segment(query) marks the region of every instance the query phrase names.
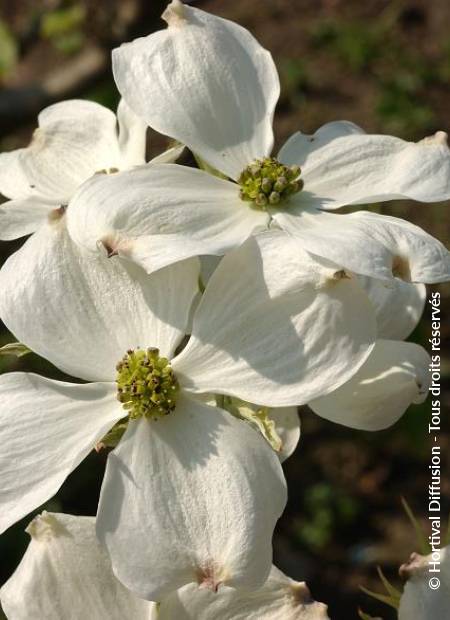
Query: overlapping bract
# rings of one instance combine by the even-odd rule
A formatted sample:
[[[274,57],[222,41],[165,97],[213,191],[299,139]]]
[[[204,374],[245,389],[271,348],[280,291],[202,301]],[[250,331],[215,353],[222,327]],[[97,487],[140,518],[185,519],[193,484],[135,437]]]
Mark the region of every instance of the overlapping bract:
[[[296,132],[279,151],[274,167],[280,178],[263,180],[270,200],[241,200],[242,172],[251,166],[256,180],[274,145],[272,122],[280,84],[272,58],[244,28],[173,0],[164,14],[168,28],[113,51],[114,74],[122,99],[116,115],[95,103],[73,100],[44,109],[29,147],[0,155],[0,191],[10,200],[0,206],[0,239],[11,239],[34,233],[0,270],[0,318],[17,339],[66,373],[88,383],[61,382],[22,372],[0,376],[0,522],[3,530],[53,496],[69,474],[93,448],[111,447],[100,497],[96,527],[101,549],[95,541],[93,520],[46,514],[31,525],[33,540],[19,570],[1,592],[8,618],[21,620],[17,591],[33,599],[25,614],[52,618],[70,605],[74,594],[53,573],[64,563],[68,581],[76,576],[73,555],[81,548],[87,577],[82,586],[90,593],[96,582],[119,607],[99,601],[99,615],[168,619],[327,618],[326,606],[308,600],[307,589],[272,567],[271,537],[287,498],[281,462],[293,452],[301,432],[295,407],[306,403],[321,417],[358,429],[379,430],[395,423],[411,403],[422,403],[428,391],[428,354],[416,344],[402,342],[419,322],[425,299],[425,284],[450,280],[450,254],[440,242],[409,222],[364,211],[344,215],[330,212],[340,207],[403,198],[427,202],[450,199],[450,154],[443,132],[414,144],[389,136],[369,135],[351,122],[325,124],[312,136]],[[152,347],[167,360],[177,381],[176,402],[164,413],[128,416],[131,407],[116,384],[116,364],[139,349]],[[176,140],[180,144],[146,164],[146,125]],[[158,380],[150,391],[149,359],[138,376],[129,378],[132,397],[150,393],[158,404]],[[173,164],[185,145],[198,157],[202,170]],[[284,196],[285,175],[302,183]],[[159,610],[134,596],[161,603]],[[205,275],[206,256],[216,257]],[[37,569],[44,571],[44,581],[35,581]],[[52,595],[60,606],[48,611]]]

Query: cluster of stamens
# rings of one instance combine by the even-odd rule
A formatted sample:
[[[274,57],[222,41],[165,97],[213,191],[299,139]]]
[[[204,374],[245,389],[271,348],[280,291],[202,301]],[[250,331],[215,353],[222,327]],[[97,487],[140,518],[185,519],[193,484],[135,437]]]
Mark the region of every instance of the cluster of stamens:
[[[273,158],[266,158],[259,160],[255,160],[253,163],[246,167],[239,177],[238,182],[241,187],[240,194],[240,198],[245,201],[253,202],[256,207],[264,209],[269,205],[275,206],[286,200],[292,195],[302,190],[304,184],[302,179],[300,179],[301,169],[298,165],[288,166],[284,165]]]
[[[117,397],[128,414],[133,419],[144,417],[156,419],[169,414],[175,409],[177,392],[179,388],[177,380],[167,358],[161,357],[157,348],[149,348],[145,350],[129,350],[122,360],[117,365]]]

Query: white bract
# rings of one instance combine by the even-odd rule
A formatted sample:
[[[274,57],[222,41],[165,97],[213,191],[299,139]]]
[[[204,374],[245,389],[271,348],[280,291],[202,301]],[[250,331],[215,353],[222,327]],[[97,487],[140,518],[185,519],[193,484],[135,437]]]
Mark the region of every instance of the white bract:
[[[114,171],[145,163],[145,146],[146,124],[136,116],[122,99],[116,115],[107,108],[90,101],[70,100],[52,105],[39,114],[37,128],[28,147],[0,154],[0,193],[11,200],[0,206],[0,239],[5,240],[17,238],[35,232],[48,218],[57,217],[59,209],[64,208],[78,187],[96,173]]]
[[[308,404],[315,413],[327,419],[357,429],[375,431],[384,429],[395,423],[412,403],[419,404],[426,400],[431,379],[429,371],[430,357],[423,347],[413,343],[384,340],[378,340],[373,351],[366,362],[349,381],[330,394],[311,401]]]
[[[12,576],[0,589],[0,601],[8,620],[79,620],[83,618],[95,620],[157,620],[157,604],[139,599],[123,586],[113,575],[109,558],[96,539],[94,518],[44,512],[32,521],[27,528],[31,541],[21,562]]]
[[[398,615],[399,620],[444,620],[450,617],[450,547],[445,547],[433,555],[423,556],[413,553],[409,562],[401,567],[400,571],[402,576],[408,579],[401,597]],[[440,573],[430,571],[439,554]],[[440,583],[438,588],[431,587],[430,582],[433,578],[436,585],[436,577]]]
[[[390,280],[381,280],[360,275],[359,281],[368,295],[374,307],[377,317],[378,337],[384,339],[403,340],[407,338],[419,323],[423,312],[426,300],[426,288],[424,284],[406,282],[397,277]]]
[[[0,205],[0,240],[14,239],[34,232],[49,219],[58,219],[77,189],[89,178],[99,173],[108,174],[131,168],[145,163],[146,139],[147,124],[133,113],[126,103],[121,99],[116,115],[108,109],[94,102],[81,100],[69,100],[49,106],[38,115],[38,126],[28,147],[0,154],[0,193],[11,200]],[[181,148],[173,148],[155,158],[154,162],[172,162],[180,155]]]
[[[98,512],[98,535],[109,549],[115,574],[139,595],[153,601],[172,589],[191,582],[256,588],[266,580],[271,561],[271,534],[286,500],[285,485],[278,457],[255,430],[221,409],[195,400],[194,394],[222,393],[267,407],[291,407],[337,389],[363,365],[373,348],[376,326],[370,303],[355,279],[345,278],[334,266],[312,259],[281,231],[255,237],[224,258],[212,277],[196,311],[188,344],[177,356],[176,351],[187,330],[192,302],[197,293],[198,262],[192,259],[149,276],[136,265],[99,255],[86,257],[74,247],[63,224],[45,226],[9,259],[0,273],[0,316],[19,340],[70,374],[93,383],[79,385],[58,382],[19,372],[0,376],[1,412],[1,475],[2,529],[9,525],[53,495],[65,479],[92,448],[119,420],[127,430],[109,457]],[[155,378],[152,367],[164,378],[157,393],[146,391]],[[126,410],[116,401],[117,388]]]
[[[378,340],[374,349],[366,362],[350,380],[328,395],[320,397],[308,403],[314,412],[326,419],[357,429],[375,431],[389,427],[397,421],[411,404],[420,404],[426,399],[430,382],[429,365],[431,361],[428,353],[421,347],[413,343],[397,342],[409,335],[419,321],[424,307],[426,291],[424,285],[407,283],[397,278],[387,281],[360,276],[356,278],[368,295],[376,314]],[[283,444],[280,454],[282,461],[295,451],[301,430],[295,421],[299,418],[288,409],[276,409],[267,413],[270,419],[276,423],[281,417],[285,422],[285,426],[279,434]],[[207,256],[201,259],[202,280],[207,283],[222,259]]]
[[[430,357],[424,349],[416,344],[391,341],[380,338],[366,361],[351,378],[337,389],[316,399],[309,399],[306,392],[303,399],[295,404],[307,403],[318,415],[338,423],[354,428],[374,431],[383,429],[395,423],[412,403],[420,404],[427,396],[430,379],[429,372]],[[388,291],[399,291],[400,301],[412,297],[413,310],[415,297],[422,293],[422,287],[401,282],[395,279],[388,282],[380,282],[379,286],[367,278],[349,278],[347,275],[346,280],[351,280],[356,294],[356,283],[362,283],[368,291],[376,312],[378,337],[389,331],[399,337],[405,336],[405,325],[411,326],[407,305],[398,302],[397,317],[390,317],[384,295],[384,288],[388,286]],[[300,254],[295,240],[280,232],[272,232],[270,236],[278,241],[278,246],[274,246],[274,252],[285,258],[285,269],[291,269],[293,275],[300,270],[295,261],[305,260],[304,253]],[[247,278],[248,303],[251,303],[253,273],[248,269]],[[323,317],[320,324],[331,327],[327,318]],[[396,300],[395,292],[386,297]],[[216,261],[212,260],[212,267],[218,269]],[[249,264],[255,264],[255,261],[249,260]],[[391,301],[393,310],[397,309]],[[218,297],[223,293],[217,291]],[[229,260],[225,257],[221,262]],[[351,329],[348,323],[346,329]]]
[[[390,136],[366,135],[359,127],[347,122],[328,123],[311,136],[296,133],[283,147],[275,160],[271,155],[273,144],[272,120],[279,93],[279,79],[272,58],[244,28],[174,0],[163,14],[169,28],[120,47],[113,52],[113,67],[116,84],[129,107],[155,129],[178,140],[222,174],[222,179],[199,170],[175,166],[160,166],[132,171],[119,178],[95,178],[76,195],[68,226],[77,242],[94,251],[100,243],[141,264],[149,272],[192,255],[223,254],[258,230],[276,224],[300,242],[303,249],[329,259],[355,273],[387,280],[393,275],[412,282],[438,282],[450,279],[450,256],[445,247],[421,229],[402,220],[362,211],[348,215],[328,212],[345,205],[409,197],[424,202],[450,199],[450,154],[443,132],[414,144]]]
[[[389,280],[384,280],[363,276],[358,276],[358,281],[366,292],[373,306],[376,315],[378,338],[397,340],[404,340],[411,334],[418,324],[422,316],[426,300],[426,285],[419,283],[408,283],[396,277]],[[212,274],[219,264],[222,257],[210,255],[200,256],[201,268],[201,281],[205,287]]]
[[[301,434],[301,424],[298,412],[297,407],[288,407],[286,408],[276,408],[269,411],[269,416],[274,422],[276,432],[281,441],[281,444],[278,455],[282,463],[292,455],[296,448],[299,442]]]
[[[161,603],[159,614],[159,620],[329,620],[326,605],[314,601],[308,588],[304,582],[296,582],[285,575],[273,565],[267,582],[258,591],[250,593],[240,592],[232,588],[222,587],[216,594],[210,590],[192,585],[186,586],[174,593]]]

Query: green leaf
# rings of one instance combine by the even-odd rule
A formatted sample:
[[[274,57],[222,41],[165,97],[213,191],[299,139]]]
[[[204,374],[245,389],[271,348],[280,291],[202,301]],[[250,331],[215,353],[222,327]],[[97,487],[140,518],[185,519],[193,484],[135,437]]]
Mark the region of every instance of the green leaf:
[[[75,5],[70,7],[53,11],[44,15],[43,15],[41,23],[41,33],[44,38],[53,39],[74,31],[81,25],[84,20],[86,15],[85,8],[80,5]]]
[[[17,63],[18,59],[18,48],[17,43],[12,33],[4,22],[0,19],[0,77],[4,77],[12,71]]]
[[[79,31],[74,31],[63,36],[55,38],[54,45],[58,50],[67,55],[74,54],[82,48],[85,39],[83,33]]]
[[[0,356],[8,355],[12,355],[20,358],[21,357],[30,353],[31,353],[31,349],[20,343],[16,342],[14,343],[9,343],[1,347],[0,348]]]
[[[398,600],[398,604],[399,603],[402,593],[390,583],[383,573],[381,568],[378,565],[377,570],[378,574],[386,590],[393,600]]]
[[[373,598],[398,610],[402,593],[390,583],[379,566],[378,565],[377,570],[380,579],[387,593],[387,595],[371,591],[360,585],[360,589],[368,595]],[[363,618],[365,616],[360,616]],[[369,618],[371,616],[366,616]]]
[[[86,16],[86,12],[84,7],[80,5],[75,5],[70,7],[57,10],[44,14],[41,23],[41,33],[42,37],[50,40],[55,47],[64,54],[73,54],[80,50],[84,43],[85,38],[81,28]]]
[[[416,533],[417,541],[419,546],[419,550],[422,555],[428,555],[431,551],[431,547],[428,541],[426,534],[416,518],[405,498],[401,496],[401,501],[404,509]]]
[[[361,591],[373,598],[385,604],[386,604],[395,609],[398,609],[398,602],[388,595],[385,595],[371,591],[362,586],[360,586]]]

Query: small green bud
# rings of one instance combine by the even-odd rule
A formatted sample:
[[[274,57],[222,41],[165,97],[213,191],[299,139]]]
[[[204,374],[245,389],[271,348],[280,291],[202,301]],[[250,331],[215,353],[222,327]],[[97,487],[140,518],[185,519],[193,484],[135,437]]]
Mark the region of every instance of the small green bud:
[[[277,192],[281,192],[286,188],[288,184],[288,180],[284,176],[280,176],[275,183],[273,189]]]
[[[289,168],[291,179],[295,179],[300,175],[301,171],[300,167],[297,165],[293,165]]]
[[[255,200],[255,204],[260,207],[262,207],[266,206],[268,202],[268,198],[267,197],[264,193],[259,193]]]
[[[271,205],[275,205],[279,203],[281,199],[281,197],[280,193],[276,192],[272,192],[269,197],[269,201]]]
[[[267,196],[272,190],[273,185],[271,181],[267,178],[264,178],[261,183],[261,188],[265,195]]]

